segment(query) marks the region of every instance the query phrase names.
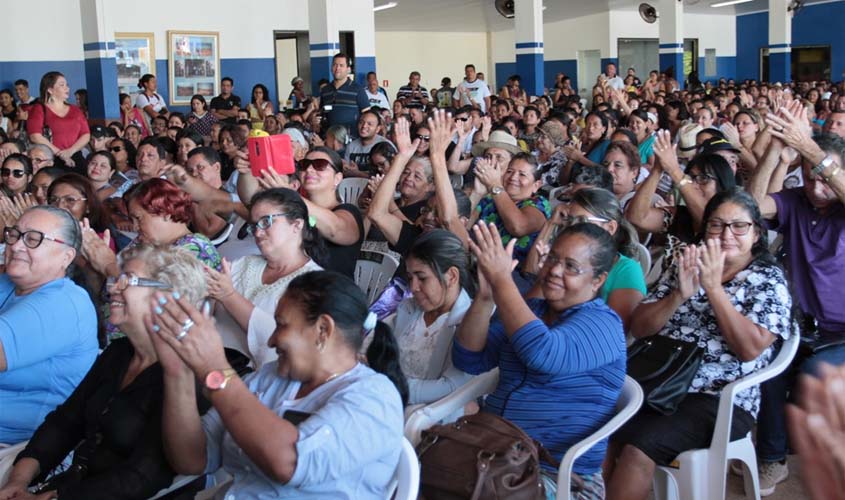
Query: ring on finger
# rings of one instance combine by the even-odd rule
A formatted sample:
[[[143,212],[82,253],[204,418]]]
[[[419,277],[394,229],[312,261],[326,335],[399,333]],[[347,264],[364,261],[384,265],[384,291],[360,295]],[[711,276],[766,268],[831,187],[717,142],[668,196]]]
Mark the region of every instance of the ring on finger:
[[[182,330],[175,336],[176,340],[181,341],[188,334],[188,330]]]

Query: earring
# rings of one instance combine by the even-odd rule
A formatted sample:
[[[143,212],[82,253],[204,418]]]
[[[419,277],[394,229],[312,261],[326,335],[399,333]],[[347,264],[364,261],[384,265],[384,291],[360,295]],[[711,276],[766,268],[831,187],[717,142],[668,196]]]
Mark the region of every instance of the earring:
[[[325,346],[325,342],[320,342],[316,344],[318,352],[321,354],[324,352]]]

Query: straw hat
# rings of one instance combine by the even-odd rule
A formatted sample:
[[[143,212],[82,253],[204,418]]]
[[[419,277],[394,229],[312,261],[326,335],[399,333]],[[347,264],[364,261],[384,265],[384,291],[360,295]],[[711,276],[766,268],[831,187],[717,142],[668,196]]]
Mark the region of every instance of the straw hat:
[[[487,141],[479,142],[473,146],[471,152],[473,156],[477,157],[482,156],[487,149],[494,148],[499,148],[508,151],[514,155],[523,151],[519,146],[516,138],[507,132],[498,130],[491,133]]]

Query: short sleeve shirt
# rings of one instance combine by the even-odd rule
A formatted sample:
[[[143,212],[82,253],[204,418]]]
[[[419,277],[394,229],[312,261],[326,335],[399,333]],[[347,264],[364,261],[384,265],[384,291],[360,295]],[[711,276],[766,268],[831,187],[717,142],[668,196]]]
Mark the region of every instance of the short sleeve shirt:
[[[514,237],[508,233],[505,227],[504,222],[498,214],[492,195],[487,195],[481,200],[476,208],[479,213],[479,220],[489,223],[494,223],[496,226],[502,239],[502,242],[505,246]],[[516,206],[520,209],[527,207],[533,207],[540,211],[547,220],[550,216],[551,212],[550,204],[544,196],[535,196],[516,202]],[[539,231],[520,237],[514,247],[514,258],[522,264],[531,248]]]
[[[486,82],[477,78],[474,82],[469,82],[465,80],[460,83],[453,94],[453,103],[457,102],[456,106],[462,106],[471,105],[470,97],[477,103],[482,112],[487,112],[486,105],[484,98],[492,96]]]
[[[689,389],[690,393],[704,393],[718,395],[725,386],[768,365],[774,355],[775,343],[763,351],[755,360],[743,362],[731,350],[721,333],[709,300],[703,289],[699,290],[676,310],[658,334],[687,342],[697,342],[704,350],[702,361]],[[792,332],[790,321],[792,301],[783,271],[775,265],[753,262],[749,266],[723,285],[732,306],[745,317],[778,337],[786,339]],[[756,418],[760,402],[760,390],[758,385],[737,393],[735,404]],[[656,288],[643,303],[655,302],[664,298],[677,288],[677,273],[670,269],[661,278]]]
[[[232,94],[227,99],[221,96],[217,96],[212,99],[209,108],[211,110],[231,110],[236,107],[241,108],[241,100],[239,96]],[[222,121],[226,123],[235,123],[237,120],[233,116]]]
[[[33,105],[29,112],[29,117],[27,121],[27,131],[28,135],[37,134],[42,134],[44,125],[49,127],[52,134],[52,144],[62,150],[69,148],[84,135],[90,133],[88,123],[82,110],[76,106],[70,105],[67,114],[62,117],[55,114],[49,107],[40,105]]]
[[[302,383],[278,376],[278,362],[270,362],[244,380],[247,387],[263,405],[281,417],[289,410],[309,414],[308,418],[298,424],[297,461],[293,476],[287,484],[278,483],[267,477],[239,446],[224,425],[219,413],[213,408],[204,416],[202,422],[206,437],[207,472],[212,473],[221,466],[235,478],[227,493],[227,498],[285,498],[310,499],[343,498],[358,499],[383,499],[398,462],[403,433],[403,409],[399,395],[392,383],[384,376],[361,364],[336,378],[320,386],[303,398],[295,399]]]
[[[638,291],[645,296],[647,292],[645,280],[641,265],[636,261],[620,253],[616,262],[609,272],[606,280],[601,290],[601,297],[606,303],[610,293],[616,290],[629,289]]]
[[[346,82],[337,89],[332,82],[326,85],[321,89],[320,99],[322,108],[327,111],[327,127],[335,125],[345,125],[353,135],[358,135],[356,126],[361,110],[366,109],[370,104],[364,89],[349,77]],[[331,109],[327,109],[330,105]]]

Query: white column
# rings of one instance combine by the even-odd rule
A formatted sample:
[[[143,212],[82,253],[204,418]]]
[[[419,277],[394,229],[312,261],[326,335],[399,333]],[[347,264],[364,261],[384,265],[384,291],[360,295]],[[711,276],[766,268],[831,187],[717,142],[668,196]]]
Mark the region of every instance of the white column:
[[[544,94],[544,53],[543,30],[543,0],[515,0],[515,46],[517,74],[522,77],[522,86],[529,95],[536,95],[540,96]],[[496,82],[500,87],[504,82]]]
[[[792,13],[787,10],[789,0],[769,0],[769,13],[768,17],[769,29],[769,81],[786,83],[791,80],[791,41]]]
[[[660,71],[665,72],[671,69],[675,78],[682,87],[685,79],[683,59],[684,49],[683,3],[676,0],[660,0],[658,5],[659,41],[659,49]]]
[[[115,46],[114,37],[114,31],[107,10],[107,0],[80,0],[80,14],[82,26],[83,44],[85,63],[86,85],[88,95],[89,117],[96,119],[119,117],[119,109],[117,75],[117,68],[114,51]]]
[[[336,0],[309,0],[308,5],[309,31],[309,38],[311,65],[312,91],[317,94],[319,89],[317,83],[323,78],[332,81],[331,65],[333,56],[339,52],[339,32],[336,14]]]

